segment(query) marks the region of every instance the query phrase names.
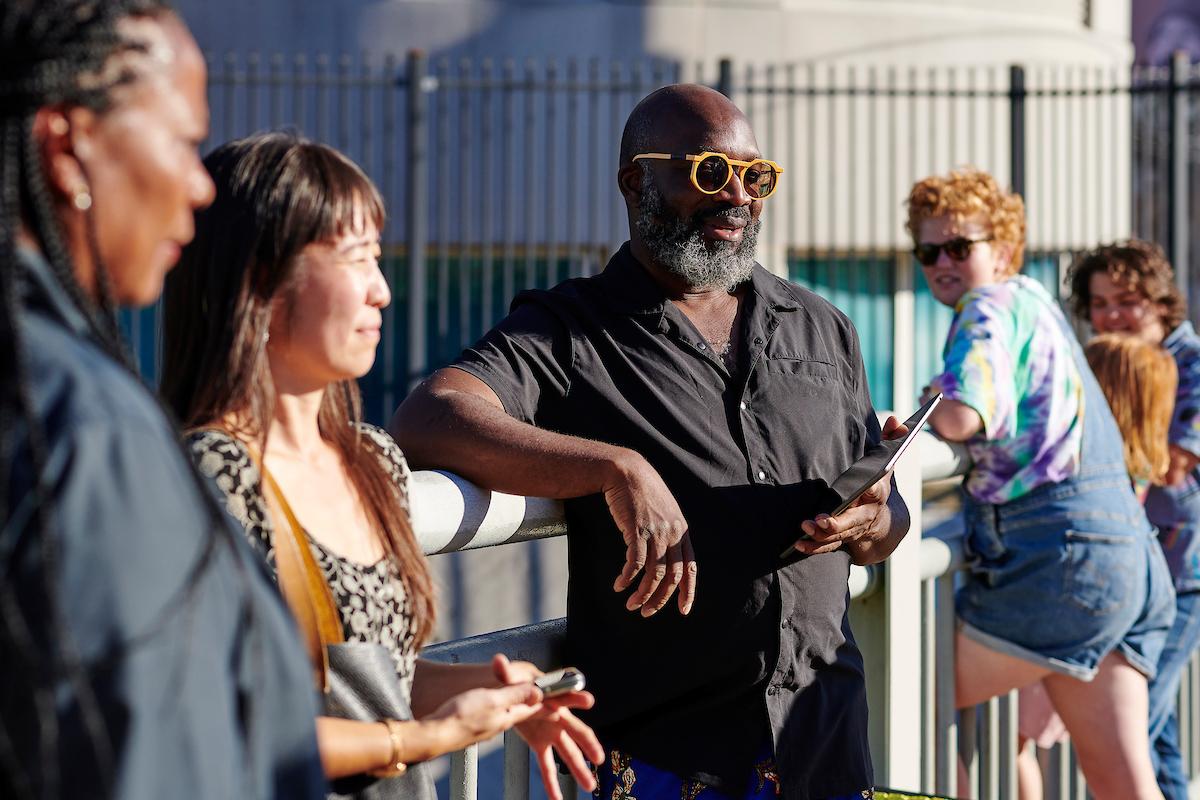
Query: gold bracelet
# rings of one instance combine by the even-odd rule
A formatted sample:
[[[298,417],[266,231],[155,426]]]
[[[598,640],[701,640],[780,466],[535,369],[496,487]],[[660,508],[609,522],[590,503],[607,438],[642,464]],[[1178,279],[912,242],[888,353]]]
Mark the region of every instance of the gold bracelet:
[[[388,761],[389,766],[369,772],[373,777],[382,778],[393,778],[404,774],[407,770],[407,765],[400,758],[403,747],[400,723],[396,720],[390,719],[380,721],[386,726],[391,744],[391,749]]]

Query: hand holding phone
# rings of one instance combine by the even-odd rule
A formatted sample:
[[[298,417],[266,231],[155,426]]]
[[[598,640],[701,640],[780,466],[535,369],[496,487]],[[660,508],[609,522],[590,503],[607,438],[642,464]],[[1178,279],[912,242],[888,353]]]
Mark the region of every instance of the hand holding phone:
[[[942,393],[937,393],[903,423],[909,429],[902,438],[883,441],[876,445],[838,477],[830,487],[840,502],[828,514],[835,517],[847,510],[854,502],[886,475],[895,469],[897,462],[916,439],[919,432],[927,422],[943,397]],[[791,545],[779,555],[783,558],[795,552],[795,545]],[[810,539],[808,535],[800,535],[799,539]]]
[[[542,691],[544,699],[548,699],[574,691],[582,691],[586,685],[586,681],[582,672],[572,667],[568,667],[543,674],[532,682]]]

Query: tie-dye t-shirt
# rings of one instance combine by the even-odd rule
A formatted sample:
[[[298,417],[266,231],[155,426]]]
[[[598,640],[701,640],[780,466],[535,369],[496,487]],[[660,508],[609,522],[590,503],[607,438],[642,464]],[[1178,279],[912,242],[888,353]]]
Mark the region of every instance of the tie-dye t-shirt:
[[[1000,504],[1014,500],[1044,484],[1062,481],[1077,474],[1081,454],[1084,387],[1073,352],[1077,342],[1068,338],[1066,322],[1060,309],[1040,283],[1018,274],[1004,281],[968,291],[959,301],[943,353],[944,371],[929,383],[933,389],[976,410],[983,421],[983,431],[965,442],[975,465],[965,480],[965,488],[977,502]]]

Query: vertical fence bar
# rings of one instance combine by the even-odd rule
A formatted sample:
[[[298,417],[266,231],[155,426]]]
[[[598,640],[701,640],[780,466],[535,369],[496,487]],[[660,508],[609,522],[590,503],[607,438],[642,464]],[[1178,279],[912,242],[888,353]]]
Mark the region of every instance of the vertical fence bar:
[[[408,195],[407,222],[408,290],[408,373],[404,387],[406,392],[415,386],[424,375],[427,365],[426,318],[426,258],[428,211],[427,205],[428,173],[427,154],[429,129],[427,96],[427,58],[423,52],[415,50],[408,54],[407,138]]]
[[[1025,71],[1023,66],[1015,64],[1010,66],[1010,85],[1009,89],[1010,117],[1010,184],[1014,192],[1024,197],[1026,189],[1026,136],[1025,113],[1026,94],[1025,83]]]
[[[260,60],[260,53],[252,52],[247,56],[246,85],[246,133],[259,131],[259,123],[258,108],[259,102],[258,91],[260,84],[259,72]]]
[[[566,199],[566,238],[568,250],[568,273],[571,278],[583,274],[578,219],[578,197],[580,185],[580,163],[582,159],[579,132],[579,109],[578,96],[579,70],[577,58],[570,58],[567,65],[567,86],[566,175],[565,187]]]
[[[227,141],[235,138],[236,127],[235,123],[236,115],[237,57],[234,52],[227,52],[224,59],[223,89],[224,95],[224,106],[222,116],[223,140]]]
[[[812,280],[815,273],[817,240],[817,194],[819,182],[817,178],[817,134],[816,65],[810,61],[806,69],[806,110],[807,134],[806,141],[810,143],[807,149],[807,225],[807,238],[808,246],[806,263],[809,279]]]
[[[396,182],[397,120],[396,96],[398,89],[397,61],[394,55],[389,54],[385,59],[382,86],[383,95],[382,110],[382,178],[381,187],[390,216],[395,219],[400,217]],[[383,329],[386,334],[383,338],[381,351],[383,388],[381,400],[383,405],[380,418],[385,419],[398,404],[396,394],[396,348],[397,340],[396,303],[391,303],[383,309]],[[398,261],[394,250],[387,262],[387,278],[394,291],[398,285]]]
[[[528,800],[530,775],[529,760],[529,748],[516,730],[510,729],[503,734],[504,748],[504,789],[503,796],[504,800]]]
[[[956,630],[955,623],[953,575],[947,574],[936,579],[935,615],[936,621],[936,704],[934,713],[937,750],[935,792],[953,796],[962,788],[958,786],[958,722],[956,715],[954,672],[954,646]]]
[[[350,101],[351,70],[352,62],[349,54],[343,53],[338,57],[336,87],[338,111],[338,148],[344,152],[348,152],[350,141],[350,126],[351,122]]]
[[[375,174],[375,136],[373,114],[374,94],[373,90],[378,84],[373,78],[369,56],[364,52],[361,58],[358,84],[360,101],[359,162],[365,172],[369,175]]]
[[[305,91],[307,80],[307,60],[305,54],[299,53],[294,56],[292,64],[293,72],[292,91],[293,123],[300,132],[306,132],[306,95]],[[311,136],[311,129],[308,130]]]
[[[980,767],[981,787],[978,797],[999,798],[1000,770],[1000,702],[998,697],[993,697],[980,707],[980,740],[978,750]]]
[[[450,760],[450,777],[449,782],[450,800],[475,800],[478,796],[478,744],[471,744],[463,750],[452,753]]]
[[[1190,150],[1187,82],[1190,71],[1189,56],[1185,51],[1175,52],[1171,62],[1168,89],[1168,158],[1167,169],[1168,191],[1167,235],[1165,241],[1170,261],[1174,268],[1177,285],[1185,298],[1189,296],[1190,283],[1189,232],[1190,219],[1189,212],[1190,187],[1189,182],[1189,154]]]
[[[525,198],[535,198],[539,191],[536,184],[535,167],[541,164],[541,160],[537,158],[535,93],[534,89],[536,81],[535,64],[532,59],[527,59],[525,66],[524,95],[524,113],[522,133],[522,139],[525,145],[523,166]],[[521,289],[538,286],[536,235],[536,215],[527,211],[524,215],[524,253],[525,273]]]
[[[979,713],[980,706],[976,706],[962,709],[959,714],[960,722],[959,733],[960,755],[968,782],[966,791],[960,786],[958,790],[969,797],[982,797],[980,778]]]
[[[731,58],[721,58],[718,62],[718,75],[715,89],[727,97],[732,98],[734,87],[734,72]]]
[[[329,57],[325,54],[317,54],[315,61],[316,118],[314,127],[318,139],[322,142],[330,143],[330,127],[329,98],[331,82]]]
[[[427,197],[436,204],[437,214],[435,226],[437,233],[436,247],[435,320],[436,337],[432,343],[431,364],[439,361],[446,352],[449,335],[449,311],[451,242],[450,238],[451,192],[447,190],[451,179],[450,124],[450,68],[447,58],[438,59],[435,74],[438,88],[433,97],[435,148],[431,158],[435,166],[437,180],[427,184]],[[413,196],[412,200],[416,202],[420,196]],[[464,133],[460,125],[458,133]],[[460,192],[466,187],[460,186]]]
[[[1018,692],[1014,690],[999,698],[999,781],[998,798],[1018,798],[1017,760],[1019,756],[1018,746]]]
[[[557,221],[560,214],[558,191],[558,158],[557,154],[558,122],[556,95],[558,88],[558,66],[553,58],[546,63],[545,76],[545,118],[543,128],[545,132],[544,161],[546,172],[544,183],[545,191],[544,239],[546,251],[546,286],[553,286],[558,282]],[[540,609],[536,609],[534,619],[540,619]]]
[[[502,272],[502,302],[506,308],[515,293],[515,260],[516,212],[517,200],[514,186],[515,176],[515,92],[515,63],[510,58],[503,63],[503,112],[501,146],[503,206],[505,212],[504,229],[504,260]]]
[[[598,273],[601,260],[599,253],[603,245],[602,226],[602,204],[594,199],[600,196],[600,168],[601,160],[599,156],[600,118],[600,60],[593,56],[589,61],[588,68],[587,94],[588,100],[588,123],[586,128],[590,133],[586,150],[592,154],[587,160],[587,180],[585,197],[592,198],[586,205],[590,208],[588,242],[589,248],[597,252],[588,258],[588,266],[584,274],[591,274],[593,270]]]
[[[936,705],[936,668],[937,650],[936,627],[936,579],[926,579],[922,584],[921,670],[922,748],[921,771],[921,792],[932,793],[937,792],[936,779],[937,730],[935,713]]]
[[[610,83],[609,93],[610,141],[619,141],[623,123],[620,99],[622,74],[620,62],[614,61],[610,65],[609,77]],[[611,234],[608,251],[614,252],[625,237],[622,227],[622,213],[624,209],[624,203],[618,192],[613,194],[613,201],[609,206],[612,215],[609,226]],[[614,168],[610,172],[614,177],[619,166],[618,159],[614,158],[612,162]],[[613,147],[607,149],[612,153]],[[598,194],[608,194],[606,191]]]
[[[495,75],[492,59],[483,59],[481,66],[481,134],[482,140],[480,165],[482,173],[481,214],[480,238],[481,242],[481,271],[480,330],[487,331],[492,327],[495,289],[494,272],[494,250],[496,239],[494,208],[496,203],[496,197],[494,156],[495,140],[493,128],[494,120],[494,86]]]
[[[473,216],[474,206],[471,201],[475,197],[477,182],[473,179],[476,167],[480,163],[473,145],[473,133],[475,128],[472,115],[471,62],[463,57],[458,64],[459,92],[458,118],[459,140],[459,158],[456,166],[459,174],[459,227],[458,257],[456,265],[458,276],[457,350],[465,347],[473,341],[471,306],[473,297],[473,279],[474,273],[473,254],[470,248],[474,235]],[[442,147],[448,148],[448,143],[442,143]],[[453,354],[447,353],[444,357],[448,358]]]

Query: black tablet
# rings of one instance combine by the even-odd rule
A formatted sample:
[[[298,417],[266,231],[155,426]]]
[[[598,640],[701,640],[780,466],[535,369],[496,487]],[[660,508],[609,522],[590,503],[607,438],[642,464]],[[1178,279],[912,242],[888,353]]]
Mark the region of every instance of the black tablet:
[[[943,397],[940,392],[929,400],[903,423],[909,430],[903,438],[882,441],[868,449],[866,453],[838,477],[831,486],[832,496],[836,496],[839,502],[836,507],[827,512],[830,516],[836,516],[844,511],[856,500],[895,467],[901,457],[910,446]],[[781,556],[787,556],[795,548],[789,547]],[[809,538],[802,534],[799,538]]]

